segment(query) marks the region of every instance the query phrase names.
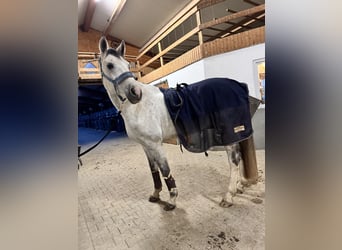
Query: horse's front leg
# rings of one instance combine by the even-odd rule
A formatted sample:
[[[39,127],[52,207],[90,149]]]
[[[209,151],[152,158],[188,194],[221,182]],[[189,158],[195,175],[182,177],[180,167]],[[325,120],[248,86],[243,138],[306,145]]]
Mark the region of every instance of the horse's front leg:
[[[233,203],[233,197],[236,195],[237,191],[237,183],[238,185],[240,175],[239,170],[239,164],[241,161],[241,155],[238,144],[233,144],[233,145],[225,147],[228,157],[228,161],[230,169],[229,176],[229,182],[228,191],[223,198],[220,204],[220,206],[225,207],[229,207],[234,204]]]
[[[164,179],[170,195],[170,198],[164,208],[165,211],[173,210],[176,206],[176,199],[178,195],[178,191],[177,190],[175,181],[171,173],[166,157],[162,148],[162,144],[157,143],[147,149],[148,153],[146,154],[150,155],[155,162],[158,166],[161,173]],[[158,184],[159,186],[159,182],[157,179]],[[159,197],[159,192],[158,194],[158,199]],[[159,177],[159,172],[158,175]]]
[[[159,194],[161,192],[162,188],[162,183],[160,177],[158,166],[155,161],[153,157],[154,156],[151,156],[148,150],[144,148],[145,153],[148,159],[148,161],[152,175],[153,180],[154,184],[154,190],[153,194],[149,197],[149,201],[152,202],[159,202],[160,199]]]
[[[159,167],[168,189],[169,190],[170,198],[167,204],[165,205],[164,210],[169,211],[169,210],[173,210],[176,206],[176,199],[178,195],[178,190],[177,190],[175,181],[172,175],[171,174],[170,169],[168,165],[168,163],[166,159],[165,159],[161,161]]]

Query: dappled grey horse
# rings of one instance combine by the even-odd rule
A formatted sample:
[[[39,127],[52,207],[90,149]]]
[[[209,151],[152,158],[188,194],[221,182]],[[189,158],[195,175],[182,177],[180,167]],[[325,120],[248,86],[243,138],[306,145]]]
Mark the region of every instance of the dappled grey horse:
[[[100,62],[103,79],[103,84],[114,106],[120,111],[125,123],[127,133],[130,138],[141,144],[147,157],[152,174],[154,185],[154,191],[149,198],[149,202],[159,202],[160,199],[159,194],[162,189],[162,183],[159,172],[160,172],[168,188],[170,197],[164,208],[166,210],[173,210],[176,206],[176,199],[178,195],[175,180],[172,175],[163,149],[162,142],[166,139],[177,136],[177,132],[173,121],[171,118],[165,103],[164,95],[159,88],[138,82],[129,70],[129,63],[124,59],[125,51],[125,45],[124,41],[115,49],[109,47],[106,38],[102,37],[99,42],[100,54]],[[230,166],[228,191],[224,196],[220,204],[222,207],[228,207],[233,204],[233,198],[237,192],[238,187],[248,182],[243,177],[244,170],[238,143],[233,143],[224,147],[228,155],[228,161]],[[242,166],[239,171],[240,164]]]

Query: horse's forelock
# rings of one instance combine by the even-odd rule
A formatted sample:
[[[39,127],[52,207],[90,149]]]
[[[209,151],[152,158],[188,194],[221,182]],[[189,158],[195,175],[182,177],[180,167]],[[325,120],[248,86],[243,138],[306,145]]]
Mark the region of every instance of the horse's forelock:
[[[120,58],[120,55],[119,54],[115,49],[111,48],[106,51],[106,56],[111,55],[115,56],[116,57]]]

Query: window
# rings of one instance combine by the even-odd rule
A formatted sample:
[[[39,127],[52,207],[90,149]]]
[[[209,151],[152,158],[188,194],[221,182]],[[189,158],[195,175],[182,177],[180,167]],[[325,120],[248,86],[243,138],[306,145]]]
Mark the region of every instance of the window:
[[[83,67],[86,68],[95,68],[96,70],[96,66],[93,64],[89,62]],[[92,72],[94,71],[90,72],[86,72],[86,74],[94,74],[97,72]]]
[[[254,66],[256,77],[255,76],[257,83],[260,94],[260,97],[262,101],[263,104],[265,104],[265,66],[265,59],[263,58],[264,59],[259,59],[254,61]]]

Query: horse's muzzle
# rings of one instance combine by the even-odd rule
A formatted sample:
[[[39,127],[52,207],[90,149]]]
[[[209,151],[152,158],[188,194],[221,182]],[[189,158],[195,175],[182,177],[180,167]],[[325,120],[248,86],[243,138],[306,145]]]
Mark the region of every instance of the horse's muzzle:
[[[127,96],[127,98],[132,104],[136,104],[137,103],[141,100],[142,96],[142,91],[140,87],[138,86],[130,85],[127,92],[128,92],[126,96]]]

